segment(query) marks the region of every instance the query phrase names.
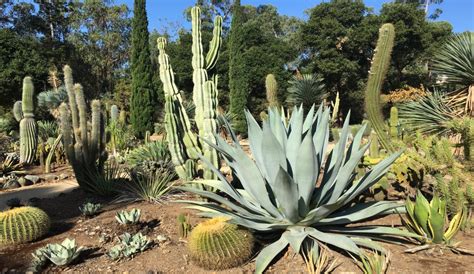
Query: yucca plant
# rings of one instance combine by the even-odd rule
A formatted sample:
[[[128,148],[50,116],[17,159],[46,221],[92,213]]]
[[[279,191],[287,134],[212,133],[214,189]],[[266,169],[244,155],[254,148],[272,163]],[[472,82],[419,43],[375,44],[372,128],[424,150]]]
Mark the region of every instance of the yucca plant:
[[[136,166],[141,164],[142,162],[147,161],[160,162],[158,161],[171,162],[171,157],[168,148],[168,144],[164,141],[156,141],[154,142],[150,142],[136,148],[129,152],[129,153],[126,157],[128,164],[132,166]]]
[[[305,109],[310,109],[313,104],[317,106],[324,100],[327,96],[323,82],[323,78],[316,75],[310,74],[304,74],[298,77],[294,75],[293,79],[288,83],[291,85],[288,89],[288,93],[287,102],[288,103],[294,106],[299,106],[302,104]]]
[[[352,203],[355,198],[372,186],[384,175],[401,152],[396,153],[381,162],[355,182],[355,170],[370,144],[362,145],[363,126],[354,138],[352,143],[348,144],[349,128],[349,115],[341,131],[340,139],[325,159],[329,138],[330,110],[321,107],[316,112],[313,106],[304,120],[303,107],[295,107],[288,124],[277,109],[269,109],[269,115],[261,128],[248,111],[246,112],[250,147],[254,160],[250,158],[241,146],[235,134],[231,130],[232,145],[218,135],[216,148],[232,169],[234,177],[238,178],[243,188],[237,189],[228,183],[225,177],[218,170],[213,169],[220,179],[196,181],[182,189],[199,195],[216,202],[183,200],[191,208],[199,210],[201,216],[212,217],[224,216],[230,218],[229,222],[245,227],[256,232],[266,233],[279,238],[261,251],[256,260],[256,272],[261,273],[278,253],[290,245],[296,252],[300,252],[301,245],[305,240],[316,246],[319,242],[334,246],[356,255],[362,254],[359,246],[382,250],[383,248],[371,239],[387,239],[393,237],[408,237],[414,234],[393,227],[369,226],[346,226],[354,223],[403,210],[401,203],[388,201],[364,203]],[[218,194],[195,186],[200,185],[219,190]],[[201,157],[202,162],[207,163],[206,159]]]
[[[406,218],[401,218],[406,227],[412,232],[422,236],[419,240],[422,246],[406,250],[411,253],[432,248],[436,245],[444,245],[455,251],[464,251],[461,249],[457,248],[457,244],[452,245],[452,240],[453,238],[459,230],[462,222],[465,217],[466,213],[464,209],[462,209],[447,223],[446,201],[435,195],[429,203],[420,191],[418,191],[414,202],[408,199],[406,201],[406,210],[407,214]]]
[[[150,174],[146,174],[136,173],[131,176],[133,178],[129,181],[124,183],[119,191],[119,196],[117,199],[122,202],[123,201],[136,201],[143,200],[151,202],[158,202],[171,192],[173,185],[172,181],[175,176],[172,172],[165,171],[163,172],[155,172]]]
[[[435,56],[432,67],[434,73],[444,78],[446,83],[456,84],[462,86],[456,93],[461,95],[464,102],[463,107],[463,113],[472,116],[474,113],[474,62],[471,60],[474,60],[474,32],[468,31],[454,36],[447,41]]]

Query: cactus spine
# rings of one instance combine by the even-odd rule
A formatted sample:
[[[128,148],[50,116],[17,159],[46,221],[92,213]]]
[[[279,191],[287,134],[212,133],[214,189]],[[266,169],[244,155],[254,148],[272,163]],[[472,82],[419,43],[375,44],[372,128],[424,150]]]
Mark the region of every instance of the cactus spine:
[[[20,163],[32,164],[35,158],[36,154],[38,139],[36,122],[34,118],[34,105],[33,101],[34,93],[34,89],[31,77],[25,77],[23,81],[23,86],[22,101],[21,105],[23,114],[23,117],[20,122]]]
[[[398,123],[399,125],[398,116],[398,110],[397,108],[393,106],[390,110],[390,120],[389,118],[390,134],[391,138],[395,139],[398,138]]]
[[[389,152],[393,152],[394,148],[386,132],[386,128],[383,115],[381,110],[380,95],[382,86],[390,63],[391,53],[393,47],[395,34],[394,26],[388,23],[383,25],[379,30],[379,35],[369,74],[366,90],[365,101],[367,113],[372,127],[378,135],[379,140],[382,146]]]
[[[0,245],[17,244],[29,242],[33,241],[47,234],[50,226],[50,221],[48,215],[41,209],[33,207],[17,207],[4,212],[0,212]]]
[[[91,126],[90,132],[88,129],[87,108],[82,87],[79,83],[74,85],[66,85],[67,89],[73,88],[73,90],[67,90],[68,94],[74,94],[70,99],[75,98],[69,101],[69,112],[67,106],[64,102],[60,107],[62,138],[66,153],[75,173],[78,183],[84,190],[107,196],[109,189],[98,189],[93,180],[88,176],[91,174],[101,174],[103,171],[104,162],[107,157],[105,150],[105,125],[104,116],[101,111],[100,100],[93,100],[91,104],[92,113],[90,122]],[[70,80],[65,77],[66,84]]]
[[[201,267],[213,270],[221,270],[238,266],[246,262],[252,254],[254,243],[254,237],[248,230],[242,229],[236,225],[227,223],[227,217],[217,217],[206,221],[198,225],[192,230],[188,240],[188,247],[192,260]]]
[[[16,121],[19,122],[23,119],[22,103],[21,101],[17,101],[14,103],[13,110],[13,114]]]
[[[174,81],[174,76],[172,68],[169,62],[169,58],[165,51],[166,41],[162,36],[158,40],[160,71],[160,78],[164,86],[165,98],[165,119],[168,142],[172,158],[177,174],[183,179],[188,179],[194,172],[188,169],[194,166],[187,160],[197,160],[201,154],[216,167],[220,166],[217,152],[204,141],[198,141],[195,135],[191,130],[190,122],[182,103],[182,98]],[[217,96],[217,76],[209,77],[209,75],[214,68],[218,58],[218,54],[222,41],[221,35],[222,29],[222,17],[216,16],[214,23],[213,37],[210,43],[209,51],[204,59],[201,37],[201,30],[200,11],[199,7],[192,7],[192,31],[193,43],[192,47],[193,85],[193,99],[195,107],[195,119],[199,134],[204,139],[212,143],[216,142],[214,135],[217,131],[217,107],[218,103]],[[204,179],[215,179],[215,174],[208,168],[204,168]]]
[[[266,92],[266,96],[269,108],[270,107],[275,107],[280,108],[280,104],[278,100],[278,84],[274,75],[269,73],[266,77],[265,82]]]

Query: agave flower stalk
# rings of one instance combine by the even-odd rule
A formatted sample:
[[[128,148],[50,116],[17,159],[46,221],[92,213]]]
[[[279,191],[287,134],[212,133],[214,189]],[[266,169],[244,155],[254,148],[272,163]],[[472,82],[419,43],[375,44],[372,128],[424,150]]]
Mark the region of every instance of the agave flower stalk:
[[[390,201],[351,204],[351,201],[379,181],[402,152],[396,153],[383,160],[355,182],[356,168],[370,144],[362,145],[363,126],[349,145],[349,117],[346,118],[339,140],[326,158],[329,138],[330,110],[320,107],[316,112],[313,105],[304,119],[303,107],[295,107],[288,122],[277,109],[269,109],[269,115],[261,128],[248,111],[246,112],[250,147],[253,159],[246,154],[233,131],[229,128],[233,143],[229,144],[221,136],[216,136],[217,145],[212,145],[220,153],[242,184],[242,188],[236,188],[227,182],[225,178],[217,169],[212,168],[220,180],[202,180],[181,189],[197,194],[217,203],[204,201],[181,201],[200,211],[200,215],[208,217],[228,216],[230,222],[250,229],[257,233],[267,233],[280,238],[261,251],[256,260],[256,273],[262,273],[273,258],[289,245],[299,253],[303,242],[309,241],[315,246],[319,242],[336,247],[356,255],[361,255],[360,246],[383,251],[382,247],[371,239],[390,239],[415,235],[393,227],[369,226],[355,226],[347,227],[347,225],[374,217],[403,211],[403,204]],[[228,198],[195,186],[196,183],[218,190]],[[202,161],[212,166],[205,158],[201,157]]]

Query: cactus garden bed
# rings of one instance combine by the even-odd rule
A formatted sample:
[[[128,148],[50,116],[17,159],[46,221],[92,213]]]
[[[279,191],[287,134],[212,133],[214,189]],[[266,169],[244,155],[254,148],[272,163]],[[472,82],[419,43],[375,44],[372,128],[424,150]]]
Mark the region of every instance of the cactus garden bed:
[[[21,244],[13,247],[4,247],[0,249],[0,264],[4,273],[24,272],[28,267],[31,260],[31,255],[36,249],[49,243],[56,243],[68,238],[76,239],[77,244],[86,247],[75,263],[65,267],[50,266],[44,271],[63,272],[127,271],[134,273],[151,271],[160,273],[216,273],[199,268],[190,260],[185,239],[180,238],[177,220],[178,215],[182,213],[189,213],[188,220],[190,224],[194,225],[201,221],[191,210],[184,210],[182,205],[168,201],[162,204],[154,204],[143,202],[128,204],[108,204],[105,200],[85,194],[80,190],[76,190],[70,193],[54,198],[38,200],[35,205],[45,211],[51,218],[51,230],[44,238],[32,243]],[[396,245],[386,244],[391,253],[391,262],[388,273],[406,273],[415,271],[419,273],[462,273],[474,269],[474,261],[462,256],[455,255],[448,251],[441,253],[435,251],[428,253],[407,254],[403,252],[407,247]],[[116,262],[109,259],[105,253],[113,246],[117,236],[127,230],[120,226],[115,219],[116,212],[123,210],[129,210],[133,208],[141,208],[143,225],[131,228],[128,232],[140,231],[154,241],[153,245],[147,250],[137,255],[132,259],[121,260]],[[276,259],[278,260],[267,270],[271,273],[302,273],[306,271],[306,266],[302,258],[293,254],[290,248]],[[93,218],[86,218],[82,216],[78,208],[88,197],[105,205],[101,212]],[[332,252],[340,264],[334,273],[352,272],[359,273],[359,269],[355,265],[353,260],[338,253]],[[462,241],[462,247],[474,247],[474,239],[471,232],[458,234],[455,240]],[[224,271],[221,273],[248,273],[253,272],[254,262],[250,261],[242,266]],[[392,216],[377,220],[377,224],[394,225],[400,224],[399,216]],[[170,199],[183,199],[182,195]]]

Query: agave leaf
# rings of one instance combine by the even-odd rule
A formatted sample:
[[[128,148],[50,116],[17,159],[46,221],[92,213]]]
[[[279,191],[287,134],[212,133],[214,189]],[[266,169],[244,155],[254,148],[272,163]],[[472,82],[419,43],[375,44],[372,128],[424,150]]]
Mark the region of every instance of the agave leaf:
[[[248,111],[244,111],[247,119],[248,129],[248,135],[249,143],[252,154],[259,166],[264,177],[268,178],[268,174],[264,164],[262,149],[262,131],[256,120],[253,117]]]
[[[263,134],[265,137],[265,141],[261,143],[262,148],[261,151],[265,157],[264,166],[267,171],[277,171],[280,167],[287,171],[286,157],[284,149],[274,135],[271,130],[269,126],[265,123],[263,126]],[[273,174],[269,173],[267,179],[270,185],[274,182],[275,178],[278,175],[275,173]]]
[[[439,215],[438,208],[436,207],[431,207],[430,215],[429,218],[428,223],[432,237],[432,242],[438,244],[443,242],[444,226],[444,218],[440,213]]]
[[[386,253],[386,250],[380,245],[374,241],[370,239],[366,238],[354,237],[349,237],[351,240],[355,242],[358,246],[362,246],[366,248],[379,251],[384,254]]]
[[[333,233],[327,233],[316,230],[318,229],[312,228],[308,228],[308,234],[314,238],[319,241],[321,241],[334,246],[355,254],[360,255],[361,253],[360,249],[357,246],[350,238],[346,236]]]
[[[283,233],[282,237],[284,237],[293,249],[294,253],[299,253],[302,244],[305,239],[308,235],[308,233],[306,232],[304,227],[295,226],[290,228],[286,231]]]
[[[336,225],[347,224],[357,222],[377,216],[384,214],[390,214],[402,210],[402,205],[398,203],[389,201],[382,201],[380,202],[367,203],[361,204],[357,204],[349,208],[330,215],[326,218],[318,222],[318,225]]]
[[[420,191],[418,191],[416,197],[415,204],[415,208],[414,215],[416,223],[420,225],[425,233],[428,234],[429,239],[430,238],[434,235],[430,235],[430,231],[428,227],[428,220],[430,211],[430,207],[428,202],[424,196],[422,195]]]
[[[281,205],[280,210],[284,213],[285,217],[293,223],[298,222],[300,218],[298,208],[299,201],[298,185],[294,183],[292,179],[284,169],[280,167],[274,182],[273,190],[276,198],[282,206]]]
[[[286,132],[286,128],[283,122],[283,120],[280,116],[279,112],[275,109],[269,109],[269,119],[263,122],[263,130],[265,137],[265,129],[266,125],[268,125],[270,130],[273,134],[283,150],[282,151],[286,151],[286,143],[287,139]],[[286,167],[286,156],[285,159],[285,166],[283,167]]]
[[[305,132],[309,130],[313,125],[313,124],[315,113],[314,114],[315,106],[314,104],[310,109],[305,119],[303,124],[303,128],[302,132]],[[322,104],[318,109],[318,113],[317,111],[318,114],[322,108]],[[301,106],[298,110],[303,111],[303,109]]]
[[[323,229],[328,231],[347,234],[354,236],[358,235],[361,236],[363,235],[367,237],[387,235],[394,236],[404,237],[411,238],[409,237],[419,238],[420,236],[410,232],[409,231],[387,226],[360,226],[356,227],[326,227]]]
[[[298,185],[299,191],[299,195],[304,201],[307,206],[311,205],[310,204],[312,195],[315,188],[317,177],[317,170],[316,172],[317,164],[316,153],[315,153],[313,141],[311,134],[307,133],[303,140],[302,144],[297,151],[297,156],[296,160],[297,164],[293,175],[295,181]]]
[[[256,266],[255,273],[258,274],[262,273],[266,269],[269,264],[282,250],[288,246],[288,241],[282,236],[280,239],[262,249],[256,259]]]
[[[299,153],[299,149],[301,144],[301,140],[303,135],[303,111],[298,109],[294,107],[291,118],[290,122],[289,131],[289,135],[286,148],[286,154],[291,167],[293,171],[298,167],[299,161],[297,160]],[[311,134],[306,133],[309,135]],[[250,137],[250,131],[249,134]]]

